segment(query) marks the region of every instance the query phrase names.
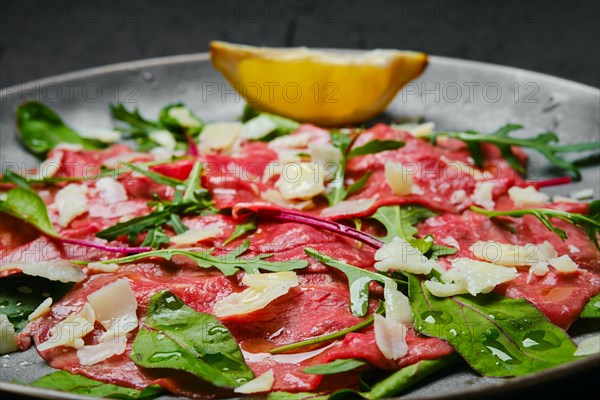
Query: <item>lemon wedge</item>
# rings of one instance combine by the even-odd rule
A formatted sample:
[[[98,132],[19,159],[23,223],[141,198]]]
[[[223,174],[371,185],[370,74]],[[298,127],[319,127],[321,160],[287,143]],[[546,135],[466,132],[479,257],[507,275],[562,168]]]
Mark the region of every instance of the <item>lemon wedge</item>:
[[[405,84],[419,76],[427,66],[427,55],[419,52],[391,50],[376,50],[365,52],[312,50],[304,48],[276,48],[256,47],[213,41],[210,45],[211,61],[233,87],[254,108],[300,121],[329,126],[353,124],[367,120],[382,112]]]

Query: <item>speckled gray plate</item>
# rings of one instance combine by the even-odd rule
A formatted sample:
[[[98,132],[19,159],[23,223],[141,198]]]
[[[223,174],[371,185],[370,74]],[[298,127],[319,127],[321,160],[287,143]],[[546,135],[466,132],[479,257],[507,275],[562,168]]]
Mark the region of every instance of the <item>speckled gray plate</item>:
[[[473,129],[491,131],[508,122],[526,125],[523,136],[554,129],[565,143],[598,140],[600,130],[600,93],[598,89],[542,74],[506,67],[432,56],[429,67],[421,78],[405,87],[379,119],[388,122],[395,119],[420,117],[435,122],[437,129]],[[123,102],[130,106],[139,106],[145,115],[154,116],[162,106],[170,102],[183,101],[206,120],[229,120],[239,117],[244,103],[212,67],[206,53],[140,61],[91,69],[6,88],[0,92],[0,154],[1,170],[12,168],[22,171],[40,164],[19,143],[14,125],[14,109],[21,102],[32,98],[46,103],[63,116],[67,123],[77,129],[89,127],[111,127],[107,104],[113,102]],[[496,379],[481,377],[465,368],[454,369],[407,393],[406,398],[444,399],[486,396],[508,390],[539,385],[566,375],[577,374],[600,366],[600,354],[550,370],[520,378]],[[83,397],[8,383],[14,380],[29,382],[52,371],[34,350],[0,357],[0,390],[12,393],[41,398],[73,399]],[[546,190],[551,194],[565,194],[585,188],[593,188],[596,195],[600,192],[600,168],[588,159],[584,164],[582,181]],[[532,153],[529,179],[542,179],[558,175],[543,158]],[[577,334],[574,340],[579,341],[587,334]]]

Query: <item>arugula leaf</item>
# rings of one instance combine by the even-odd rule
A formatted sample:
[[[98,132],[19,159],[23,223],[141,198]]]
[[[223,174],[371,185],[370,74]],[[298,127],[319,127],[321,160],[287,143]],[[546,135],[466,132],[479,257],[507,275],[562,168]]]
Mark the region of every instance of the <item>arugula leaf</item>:
[[[576,359],[573,355],[576,347],[564,330],[554,325],[536,308],[525,299],[510,299],[494,293],[482,294],[475,296],[456,296],[444,298],[435,297],[426,288],[423,281],[412,275],[408,275],[409,283],[409,300],[415,316],[415,330],[426,335],[440,338],[447,341],[475,370],[483,375],[496,377],[519,376],[557,366]]]
[[[86,149],[97,149],[105,147],[101,142],[83,138],[76,132],[65,124],[57,114],[49,108],[41,103],[34,101],[29,101],[18,106],[16,111],[17,127],[20,133],[22,141],[30,151],[39,156],[43,156],[57,145],[61,143],[79,144]]]
[[[158,121],[159,124],[171,132],[178,135],[189,135],[192,137],[198,136],[201,132],[204,126],[204,121],[193,113],[189,108],[182,103],[174,103],[166,106],[160,111]]]
[[[593,318],[600,318],[600,292],[590,299],[584,308],[579,318],[584,318],[588,319]]]
[[[303,369],[303,372],[310,374],[316,374],[321,375],[334,374],[349,371],[365,365],[368,363],[364,361],[357,359],[349,358],[351,359],[338,359],[328,363],[324,364],[314,365]]]
[[[28,317],[47,297],[51,297],[55,303],[66,294],[73,285],[72,283],[63,283],[56,281],[52,281],[39,277],[16,275],[2,278],[2,290],[0,293],[0,314],[5,314],[9,320],[15,327],[17,331],[23,329],[28,322]]]
[[[230,237],[223,242],[224,246],[230,243],[236,239],[240,237],[256,230],[257,228],[256,218],[253,216],[249,216],[251,217],[247,217],[246,221],[237,225],[236,226]]]
[[[329,206],[333,206],[341,202],[349,195],[362,189],[370,176],[370,172],[364,175],[348,188],[345,187],[345,170],[348,159],[358,156],[377,153],[388,150],[394,150],[404,146],[404,142],[391,140],[374,140],[367,143],[362,146],[350,150],[354,140],[362,131],[351,134],[347,134],[338,130],[330,131],[333,146],[338,148],[342,155],[342,159],[336,169],[329,192],[325,196],[329,202]]]
[[[274,124],[275,128],[264,136],[259,139],[261,141],[270,141],[281,136],[285,136],[294,132],[300,127],[300,123],[296,121],[276,115],[264,112],[258,112],[246,104],[242,117],[242,122],[246,123],[251,120],[259,117],[266,118]]]
[[[151,257],[159,257],[168,260],[177,255],[186,257],[197,263],[200,268],[209,268],[214,267],[220,270],[224,275],[229,276],[234,274],[241,269],[248,273],[259,273],[261,269],[273,272],[288,271],[304,268],[308,266],[308,262],[304,260],[295,260],[276,262],[263,261],[273,255],[271,254],[263,254],[250,258],[239,258],[239,256],[246,252],[250,245],[250,241],[245,241],[244,243],[228,253],[216,256],[211,255],[213,249],[203,252],[199,252],[169,248],[171,249],[151,251],[120,258],[104,261],[107,263],[127,263]]]
[[[133,164],[134,163],[121,162],[121,164],[134,171],[150,178],[156,183],[175,188],[180,189],[184,187],[184,182],[178,179],[173,178],[156,172],[145,168],[139,165]],[[119,173],[123,173],[127,171],[122,171]]]
[[[169,244],[170,238],[165,234],[161,227],[155,228],[149,230],[146,237],[141,245],[143,247],[145,246],[153,248],[159,248],[163,244]]]
[[[118,386],[117,385],[104,383],[81,375],[75,375],[63,370],[48,374],[29,384],[31,386],[56,390],[73,393],[86,396],[123,399],[127,400],[130,399],[150,399],[164,393],[164,389],[157,385],[152,385],[140,390]]]
[[[34,191],[20,187],[16,187],[0,195],[0,211],[11,215],[33,226],[40,231],[45,234],[52,237],[59,237],[50,220],[45,203]]]
[[[136,108],[130,111],[122,104],[109,104],[111,115],[115,120],[123,123],[129,125],[128,132],[145,132],[159,129],[159,124],[156,122],[148,120],[142,117],[138,109]]]
[[[457,249],[441,245],[435,244],[431,234],[424,238],[415,238],[418,231],[415,225],[438,214],[423,206],[413,205],[401,206],[400,205],[379,207],[375,213],[369,217],[378,221],[386,228],[386,235],[379,238],[386,243],[390,243],[395,237],[403,238],[429,258],[435,259],[441,256],[456,254]]]
[[[557,155],[558,153],[587,151],[600,149],[600,142],[585,143],[562,145],[555,145],[559,140],[558,135],[553,132],[547,132],[541,133],[532,138],[517,138],[509,136],[509,133],[516,130],[522,129],[523,125],[509,124],[490,134],[484,134],[473,130],[469,130],[462,132],[436,132],[430,137],[434,143],[436,138],[441,136],[459,139],[467,144],[474,160],[479,167],[483,167],[483,152],[480,145],[483,143],[489,143],[494,145],[500,150],[501,154],[514,169],[521,173],[525,172],[511,148],[513,146],[533,149],[545,156],[550,163],[559,168],[572,172],[578,180],[582,177],[576,165]]]
[[[277,354],[289,352],[303,347],[310,346],[320,343],[328,342],[337,339],[342,338],[349,333],[359,331],[373,323],[374,319],[374,314],[355,325],[332,333],[323,335],[297,342],[274,348],[269,351],[270,354]],[[378,308],[375,312],[375,314],[382,314],[385,309],[384,303],[380,301]]]
[[[347,277],[349,282],[351,310],[354,316],[361,317],[367,314],[369,290],[368,286],[371,281],[376,281],[383,284],[387,284],[396,285],[396,283],[392,278],[373,272],[356,267],[334,259],[311,248],[305,248],[305,253],[309,256],[326,265],[337,269],[344,273]]]
[[[538,208],[536,209],[522,209],[502,211],[490,211],[474,206],[469,207],[473,211],[485,215],[491,218],[507,216],[517,218],[527,215],[531,215],[535,217],[549,230],[555,233],[563,240],[567,239],[567,235],[564,230],[552,224],[551,218],[557,218],[572,224],[585,232],[596,247],[600,250],[600,247],[597,236],[600,232],[600,200],[596,200],[590,203],[589,208],[590,214],[586,215],[551,209]]]
[[[376,153],[389,150],[395,150],[404,146],[404,142],[400,141],[392,140],[380,140],[376,139],[366,143],[362,146],[352,149],[348,154],[348,158]]]
[[[236,387],[252,379],[254,375],[246,363],[238,344],[227,328],[220,323],[214,316],[196,311],[186,305],[177,297],[169,291],[162,291],[152,297],[148,306],[148,313],[143,326],[134,340],[130,357],[135,364],[147,368],[168,368],[186,371],[216,386],[225,387]]]
[[[456,363],[457,358],[454,354],[436,359],[428,360],[422,360],[416,363],[400,369],[381,381],[375,384],[369,392],[360,394],[367,399],[373,399],[388,398],[399,394],[425,378],[443,369]]]

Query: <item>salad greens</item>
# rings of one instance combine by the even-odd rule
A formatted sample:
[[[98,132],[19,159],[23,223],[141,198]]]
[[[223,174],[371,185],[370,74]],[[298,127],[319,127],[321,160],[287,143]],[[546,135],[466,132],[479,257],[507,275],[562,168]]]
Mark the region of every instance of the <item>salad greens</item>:
[[[588,319],[592,318],[597,319],[595,318],[600,318],[600,292],[590,299],[584,308],[579,318],[584,318]]]
[[[333,146],[340,150],[342,158],[338,166],[336,167],[332,183],[330,185],[330,189],[326,196],[330,206],[334,206],[342,201],[349,195],[362,189],[366,183],[370,175],[369,171],[347,188],[345,187],[346,171],[346,165],[349,159],[358,156],[377,153],[384,151],[397,149],[403,146],[405,142],[389,140],[382,141],[378,140],[374,140],[367,143],[362,146],[352,149],[351,148],[354,141],[362,131],[359,131],[352,134],[347,134],[338,130],[331,131],[331,139]]]
[[[143,326],[135,338],[130,358],[135,364],[147,368],[166,368],[186,371],[216,386],[229,387],[236,387],[252,379],[254,375],[247,365],[238,344],[227,328],[210,314],[198,312],[187,306],[176,296],[167,290],[156,294],[151,298],[148,308],[148,313]]]
[[[41,103],[34,101],[30,101],[20,105],[16,111],[17,126],[24,144],[31,152],[41,157],[45,156],[51,149],[60,144],[65,143],[77,145],[81,145],[84,149],[99,149],[106,146],[98,141],[81,137],[79,134],[65,124],[59,116],[52,110]]]
[[[545,156],[547,160],[555,166],[573,173],[577,179],[581,179],[581,173],[575,164],[566,160],[558,155],[559,153],[588,151],[600,149],[600,142],[583,143],[562,145],[555,145],[559,140],[558,135],[553,132],[547,132],[541,133],[532,138],[519,138],[510,136],[511,132],[522,129],[523,125],[511,124],[507,124],[491,134],[486,134],[471,130],[459,132],[437,132],[431,135],[431,140],[435,143],[436,139],[440,137],[448,137],[460,140],[466,143],[473,158],[477,166],[483,167],[484,153],[481,147],[481,143],[488,143],[496,146],[502,155],[510,165],[513,168],[521,173],[526,172],[519,161],[512,148],[514,146],[533,149]]]
[[[473,206],[470,209],[475,212],[485,215],[491,218],[500,217],[522,217],[526,215],[532,215],[542,222],[544,226],[556,234],[562,239],[567,239],[567,235],[564,230],[552,224],[551,218],[557,218],[572,224],[584,231],[600,251],[600,247],[597,236],[600,232],[600,200],[595,200],[589,204],[589,215],[585,215],[577,213],[572,213],[560,210],[540,208],[532,209],[521,209],[502,211],[487,210]]]
[[[29,385],[36,387],[56,390],[73,393],[85,396],[112,398],[127,400],[142,400],[154,398],[164,393],[164,389],[157,385],[152,385],[140,390],[104,383],[81,375],[77,375],[61,370],[44,376],[33,382]]]
[[[57,238],[58,234],[55,230],[51,222],[47,212],[46,206],[42,199],[33,190],[24,188],[19,186],[12,189],[0,195],[0,211],[13,216],[33,226],[38,230],[51,237]]]
[[[303,372],[311,374],[315,374],[324,375],[340,373],[349,371],[368,364],[367,362],[357,359],[338,359],[325,364],[320,364],[311,366],[303,369]]]
[[[431,217],[439,215],[425,207],[416,205],[409,205],[407,206],[387,206],[379,207],[375,213],[370,218],[378,221],[386,228],[386,235],[379,238],[386,243],[390,243],[396,236],[406,240],[423,254],[434,260],[441,256],[456,254],[457,249],[441,245],[434,244],[433,236],[429,235],[424,238],[419,238],[415,237],[418,232],[415,225]]]
[[[248,216],[244,222],[238,224],[235,228],[230,237],[223,242],[223,245],[226,246],[227,245],[236,239],[241,237],[252,232],[256,231],[257,225],[256,218],[253,216]]]
[[[456,296],[441,298],[432,295],[425,286],[423,281],[412,275],[408,275],[409,285],[409,299],[415,318],[415,330],[426,335],[440,338],[450,343],[472,368],[483,375],[498,377],[519,376],[561,365],[574,360],[575,345],[565,331],[550,322],[541,312],[525,299],[510,299],[494,293],[482,294],[475,296]]]
[[[276,262],[263,261],[272,256],[272,254],[264,253],[251,258],[242,258],[238,257],[249,249],[250,241],[247,240],[241,245],[237,247],[228,253],[219,255],[211,255],[213,248],[207,251],[201,252],[177,249],[172,248],[161,250],[150,251],[121,258],[107,260],[105,263],[127,263],[151,257],[157,257],[170,260],[175,256],[184,256],[197,263],[200,268],[209,268],[214,267],[218,269],[226,276],[231,276],[241,269],[248,273],[256,274],[263,270],[274,272],[289,271],[304,268],[308,266],[308,262],[304,260],[295,260]]]

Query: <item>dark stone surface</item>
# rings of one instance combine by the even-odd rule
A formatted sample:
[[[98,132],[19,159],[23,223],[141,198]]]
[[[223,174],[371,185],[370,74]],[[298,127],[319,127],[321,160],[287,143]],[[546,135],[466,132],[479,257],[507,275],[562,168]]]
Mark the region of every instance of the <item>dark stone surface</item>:
[[[93,0],[42,1],[2,0],[0,22],[0,83],[3,87],[61,73],[102,65],[145,58],[206,51],[209,40],[218,39],[257,45],[356,48],[398,48],[418,50],[433,54],[514,66],[559,76],[598,87],[600,83],[600,2],[596,1],[381,1],[318,1],[309,0],[241,1],[221,2],[217,1],[163,0],[137,1],[132,0],[106,1]]]

